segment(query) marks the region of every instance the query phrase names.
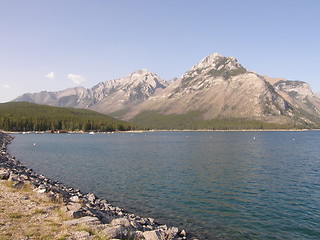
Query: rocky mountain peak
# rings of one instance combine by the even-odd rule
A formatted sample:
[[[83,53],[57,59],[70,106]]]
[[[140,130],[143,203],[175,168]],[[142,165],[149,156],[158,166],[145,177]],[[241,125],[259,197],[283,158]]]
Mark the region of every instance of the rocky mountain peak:
[[[132,73],[131,72],[131,76],[138,76],[145,75],[149,73],[147,69],[141,69],[136,71]]]
[[[233,57],[225,57],[217,53],[215,53],[208,56],[201,60],[198,64],[194,65],[192,69],[190,70],[201,69],[207,69],[207,68],[219,70],[223,68],[225,68],[228,70],[233,70],[241,68],[243,68],[237,61],[237,59]]]
[[[215,53],[206,57],[194,66],[182,76],[181,80],[182,84],[175,92],[183,92],[185,88],[188,91],[193,91],[193,89],[208,88],[217,82],[221,81],[225,82],[230,80],[235,76],[242,74],[247,73],[247,70],[241,65],[237,61],[234,57],[225,57],[219,54]]]
[[[123,84],[130,84],[136,85],[140,83],[145,83],[153,85],[156,81],[157,82],[161,81],[160,77],[156,74],[152,72],[147,71],[146,69],[141,69],[143,70],[138,70],[122,78],[115,80],[115,81],[120,83]]]

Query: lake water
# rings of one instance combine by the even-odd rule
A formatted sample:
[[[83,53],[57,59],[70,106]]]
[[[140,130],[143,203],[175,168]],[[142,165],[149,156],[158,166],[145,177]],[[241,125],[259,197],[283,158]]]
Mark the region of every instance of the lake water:
[[[162,223],[183,228],[200,239],[320,239],[320,131],[307,131],[305,132],[158,132],[95,134],[38,134],[14,135],[15,139],[9,147],[9,152],[27,166],[44,175],[85,192],[92,192],[113,204],[144,217],[152,217]]]

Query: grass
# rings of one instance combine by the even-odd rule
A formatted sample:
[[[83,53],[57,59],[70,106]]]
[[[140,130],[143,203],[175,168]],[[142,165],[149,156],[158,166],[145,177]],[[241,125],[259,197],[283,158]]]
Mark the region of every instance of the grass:
[[[0,181],[0,239],[3,240],[29,238],[42,240],[43,239],[56,239],[67,235],[69,236],[67,228],[60,223],[66,219],[62,211],[58,211],[57,209],[61,209],[62,204],[53,203],[50,199],[44,195],[33,192],[29,184],[23,184],[21,189],[13,188],[13,183],[10,181]]]
[[[78,232],[86,231],[95,240],[109,240],[108,236],[98,229],[93,226],[82,224],[74,226],[68,226],[62,223],[72,218],[63,210],[64,204],[51,199],[46,195],[37,193],[33,191],[29,184],[24,184],[18,189],[13,187],[15,183],[5,180],[0,180],[0,240],[25,239],[27,238],[39,240],[45,240],[56,239],[64,240]],[[130,239],[134,240],[130,234],[129,236],[124,236],[120,239]]]

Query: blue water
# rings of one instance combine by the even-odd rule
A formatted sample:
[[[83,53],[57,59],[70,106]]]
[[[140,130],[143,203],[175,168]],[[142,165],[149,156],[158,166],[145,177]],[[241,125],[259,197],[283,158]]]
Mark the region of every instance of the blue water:
[[[37,172],[86,192],[92,192],[118,206],[144,217],[153,217],[162,223],[181,227],[201,239],[320,239],[320,132],[316,131],[306,132],[159,132],[96,134],[35,134],[17,135],[9,148],[10,153]]]

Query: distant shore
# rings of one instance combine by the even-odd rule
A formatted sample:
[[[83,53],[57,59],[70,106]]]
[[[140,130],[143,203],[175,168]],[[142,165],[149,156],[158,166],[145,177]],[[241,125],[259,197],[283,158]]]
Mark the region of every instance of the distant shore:
[[[233,129],[223,130],[201,129],[195,129],[197,130],[189,129],[182,129],[184,130],[174,129],[165,130],[159,129],[155,129],[157,130],[135,130],[125,131],[103,132],[97,132],[93,131],[89,132],[77,131],[56,131],[52,132],[44,131],[29,131],[25,132],[19,131],[6,131],[0,130],[0,132],[2,132],[6,134],[102,134],[123,133],[134,133],[155,132],[293,132],[314,131],[320,131],[320,129]]]
[[[84,224],[89,230],[84,233],[87,237],[82,239],[90,240],[97,236],[104,236],[110,239],[133,239],[172,240],[170,239],[180,240],[187,239],[187,231],[176,228],[158,224],[153,218],[143,218],[127,212],[123,209],[109,204],[106,200],[100,199],[92,193],[84,194],[79,190],[67,187],[57,181],[52,180],[36,173],[31,169],[23,165],[7,152],[7,145],[12,141],[13,137],[4,133],[0,132],[0,179],[1,183],[6,182],[15,189],[22,189],[29,186],[31,192],[35,194],[42,194],[47,198],[52,200],[52,207],[56,207],[55,203],[61,203],[61,208],[69,218],[69,219],[59,223],[62,226],[78,226],[83,228]],[[64,239],[79,239],[68,233],[69,238]],[[9,191],[8,188],[3,187],[4,191]],[[4,226],[0,225],[0,229],[6,227],[6,223]]]

